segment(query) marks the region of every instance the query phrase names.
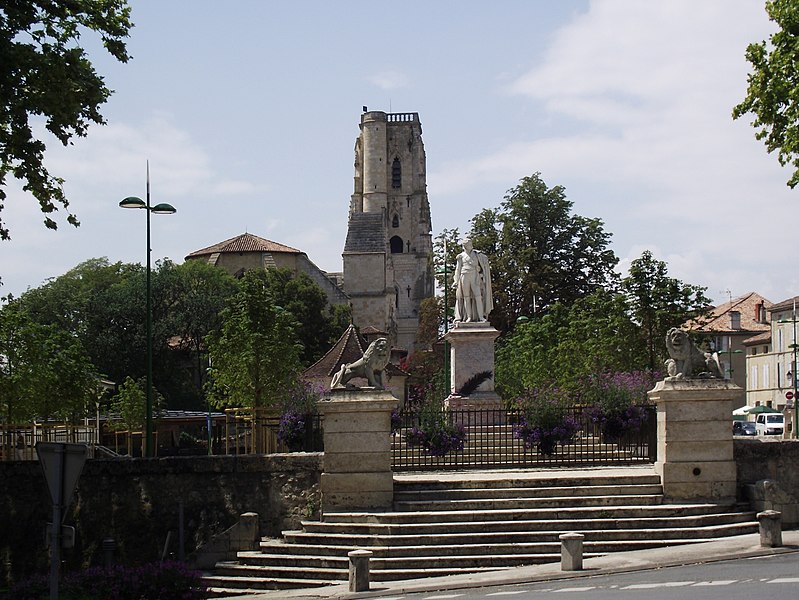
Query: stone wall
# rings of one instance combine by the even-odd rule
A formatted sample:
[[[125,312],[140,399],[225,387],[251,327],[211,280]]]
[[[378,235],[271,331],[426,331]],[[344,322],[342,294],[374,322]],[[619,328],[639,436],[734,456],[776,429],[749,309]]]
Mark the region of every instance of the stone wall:
[[[739,498],[751,502],[755,510],[779,510],[783,515],[783,525],[792,526],[799,525],[799,451],[799,439],[784,440],[775,435],[755,438],[736,438],[734,442],[734,458],[736,462]]]
[[[66,570],[102,563],[102,540],[112,537],[116,542],[117,562],[129,564],[160,560],[170,530],[172,539],[166,553],[178,556],[180,504],[183,504],[184,548],[186,556],[213,535],[233,525],[243,512],[259,513],[261,532],[267,536],[278,536],[282,530],[299,528],[299,520],[306,518],[318,518],[320,501],[319,486],[323,456],[320,452],[258,456],[175,457],[151,459],[91,460],[86,462],[73,501],[64,522],[76,528],[76,547],[62,551]],[[41,466],[33,461],[0,463],[0,574],[5,582],[36,572],[47,573],[48,555],[44,542],[45,524],[51,520],[52,506]]]

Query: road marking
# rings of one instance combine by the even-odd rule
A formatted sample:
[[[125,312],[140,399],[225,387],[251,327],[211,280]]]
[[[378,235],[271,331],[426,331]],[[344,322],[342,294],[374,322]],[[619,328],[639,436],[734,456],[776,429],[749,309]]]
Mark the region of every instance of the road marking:
[[[553,590],[555,592],[582,592],[591,590],[596,589],[596,586],[587,586],[585,587],[577,587],[565,588]]]
[[[461,593],[456,594],[442,595],[429,596],[425,597],[425,600],[446,600],[460,597],[466,595]]]
[[[713,580],[715,581],[698,582],[692,585],[695,586],[720,586],[733,584],[738,582],[738,580]]]
[[[799,583],[799,577],[787,577],[785,578],[779,578],[767,581],[769,582],[767,583]]]
[[[665,582],[661,583],[641,584],[635,584],[627,586],[620,588],[625,590],[642,589],[654,589],[664,587],[678,587],[689,586],[695,583],[691,581],[685,581],[683,582]]]
[[[497,592],[486,594],[487,597],[517,595],[525,593],[525,590],[521,590],[517,591],[509,591]]]

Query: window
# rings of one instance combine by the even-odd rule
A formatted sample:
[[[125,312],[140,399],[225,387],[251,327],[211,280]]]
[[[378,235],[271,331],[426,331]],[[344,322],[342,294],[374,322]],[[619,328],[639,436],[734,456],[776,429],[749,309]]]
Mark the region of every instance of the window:
[[[392,164],[392,188],[401,188],[401,164],[398,158],[395,158]]]
[[[401,237],[397,236],[393,236],[390,240],[390,249],[391,253],[403,253],[404,247],[404,243]]]
[[[763,365],[763,386],[764,388],[768,388],[770,384],[770,379],[769,366],[770,365],[767,364]]]
[[[753,366],[752,365],[750,375],[751,373],[751,389],[758,389],[758,371],[757,366]]]
[[[737,330],[741,328],[741,313],[738,311],[730,311],[730,317],[731,329]]]
[[[394,228],[398,228],[399,226],[399,219],[398,215],[395,214],[393,217],[392,222],[392,227]]]

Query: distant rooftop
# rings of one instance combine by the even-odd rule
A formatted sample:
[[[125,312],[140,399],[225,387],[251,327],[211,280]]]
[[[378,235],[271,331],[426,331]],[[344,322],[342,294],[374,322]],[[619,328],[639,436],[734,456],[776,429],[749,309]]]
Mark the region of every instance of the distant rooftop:
[[[276,252],[281,253],[302,254],[302,251],[249,233],[245,233],[200,250],[195,251],[185,257],[186,259],[210,255],[216,253]]]

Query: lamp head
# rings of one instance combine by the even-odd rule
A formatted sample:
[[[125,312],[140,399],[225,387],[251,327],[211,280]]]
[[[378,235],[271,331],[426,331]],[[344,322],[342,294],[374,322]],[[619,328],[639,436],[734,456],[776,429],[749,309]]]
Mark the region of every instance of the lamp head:
[[[160,203],[151,208],[151,212],[158,214],[172,214],[176,213],[176,209],[171,205],[167,203]]]
[[[146,208],[146,204],[141,198],[131,196],[126,198],[119,202],[119,206],[123,208]]]

